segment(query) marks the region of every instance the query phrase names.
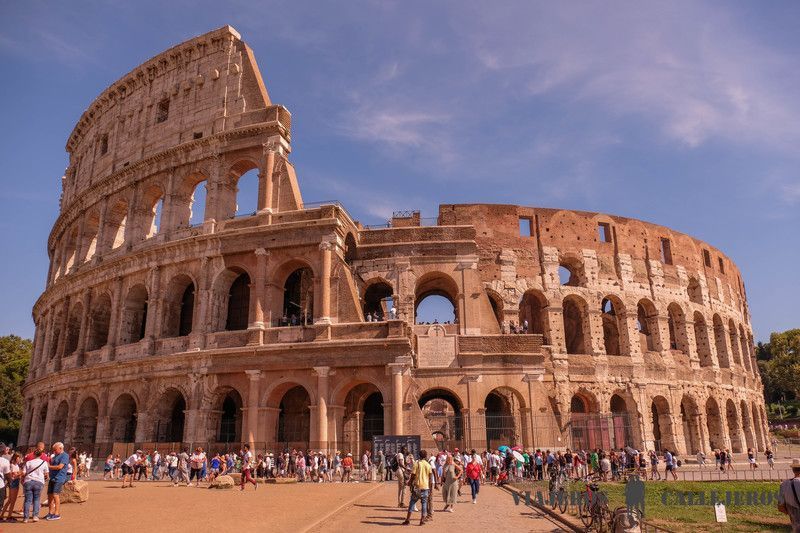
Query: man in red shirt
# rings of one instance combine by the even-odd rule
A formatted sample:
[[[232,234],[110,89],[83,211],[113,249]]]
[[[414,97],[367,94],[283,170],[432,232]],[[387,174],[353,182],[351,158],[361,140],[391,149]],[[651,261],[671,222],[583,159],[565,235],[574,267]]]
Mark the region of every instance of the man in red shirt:
[[[24,457],[26,462],[35,458],[38,458],[45,461],[49,463],[49,456],[45,450],[45,446],[44,442],[37,442],[36,448],[33,452],[29,453]]]
[[[352,470],[353,464],[352,454],[348,453],[342,461],[343,472],[342,475],[342,482],[349,482]]]

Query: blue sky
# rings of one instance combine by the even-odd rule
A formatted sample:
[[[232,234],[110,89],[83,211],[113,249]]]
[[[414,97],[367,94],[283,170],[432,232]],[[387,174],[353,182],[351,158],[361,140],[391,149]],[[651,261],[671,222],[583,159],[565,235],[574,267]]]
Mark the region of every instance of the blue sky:
[[[747,289],[757,339],[765,340],[771,332],[800,326],[800,88],[800,2],[550,2],[419,2],[138,2],[0,2],[0,157],[0,234],[6,258],[0,265],[4,311],[0,319],[0,334],[33,335],[30,309],[43,288],[47,271],[46,239],[57,212],[61,176],[67,163],[64,143],[79,115],[104,88],[140,63],[172,45],[225,24],[233,25],[254,50],[272,100],[287,106],[293,114],[293,157],[306,201],[340,199],[354,216],[368,224],[382,221],[395,209],[421,209],[424,216],[436,216],[438,203],[491,202],[602,211],[663,224],[705,240],[725,251],[740,266]]]

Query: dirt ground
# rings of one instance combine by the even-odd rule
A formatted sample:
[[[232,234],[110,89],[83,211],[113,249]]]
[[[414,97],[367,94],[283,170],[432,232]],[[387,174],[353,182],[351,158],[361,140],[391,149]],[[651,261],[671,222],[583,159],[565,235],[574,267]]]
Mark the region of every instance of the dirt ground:
[[[377,530],[383,526],[400,526],[406,511],[396,508],[396,485],[392,483],[260,485],[256,492],[250,485],[245,492],[180,486],[159,482],[138,483],[133,489],[121,489],[119,482],[90,481],[90,500],[83,504],[67,504],[62,507],[62,520],[52,522],[41,521],[37,524],[0,523],[0,532],[25,531],[32,527],[62,532],[108,532],[139,531],[192,532],[207,531],[222,532],[261,531],[298,533],[307,531],[352,533]],[[465,526],[474,531],[494,530],[500,527],[515,531],[561,531],[555,525],[522,506],[515,506],[512,497],[503,490],[483,486],[477,506],[469,503],[467,487],[454,513],[435,513],[434,523],[429,526],[439,531],[463,531]],[[434,510],[439,511],[444,505],[438,496]],[[21,494],[16,508],[21,511],[22,501]],[[41,517],[48,512],[43,508]]]

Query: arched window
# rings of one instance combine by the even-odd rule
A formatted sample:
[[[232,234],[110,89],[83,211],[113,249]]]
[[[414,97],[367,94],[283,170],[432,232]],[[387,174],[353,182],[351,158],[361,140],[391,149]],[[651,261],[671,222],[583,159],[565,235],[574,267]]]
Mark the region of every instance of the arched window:
[[[519,320],[523,326],[526,320],[529,325],[529,332],[535,334],[540,334],[544,336],[544,344],[549,344],[549,327],[547,321],[547,300],[541,292],[534,290],[529,290],[524,294],[520,303]]]
[[[705,319],[701,313],[695,311],[694,316],[694,328],[696,347],[701,366],[711,366],[712,362],[710,346],[708,336],[708,331]]]
[[[607,355],[622,355],[620,331],[624,328],[624,322],[620,328],[619,308],[621,308],[620,304],[615,305],[611,298],[604,298],[601,303],[602,322],[603,326],[604,346]]]
[[[91,397],[84,400],[79,408],[75,432],[73,439],[73,443],[83,443],[87,445],[92,445],[95,443],[96,431],[99,411],[97,401]]]
[[[702,289],[699,282],[697,278],[691,277],[688,284],[687,289],[687,293],[690,301],[699,305],[702,305],[703,303]]]
[[[307,267],[303,267],[295,270],[288,276],[284,284],[284,296],[282,325],[300,325],[313,323],[313,308],[314,292],[313,273],[311,269]]]
[[[257,168],[253,168],[240,176],[237,182],[236,208],[235,217],[254,215],[257,211],[258,193],[259,181]]]
[[[189,199],[189,211],[188,224],[192,226],[200,225],[204,222],[207,199],[207,181],[203,180],[196,184]]]
[[[689,345],[687,335],[685,314],[681,308],[677,303],[673,302],[668,307],[668,326],[670,338],[670,348],[674,350],[678,350],[687,355],[689,354]]]
[[[195,293],[195,289],[194,284],[190,284],[185,289],[181,299],[179,326],[179,336],[189,335],[192,331],[193,327],[193,316]]]
[[[369,320],[370,318],[375,319],[382,320],[389,317],[389,310],[393,305],[392,297],[393,293],[392,287],[386,282],[382,281],[378,281],[367,286],[364,293],[363,304],[363,310],[365,319]]]
[[[563,286],[571,286],[575,287],[580,286],[586,286],[586,276],[583,263],[581,260],[575,257],[564,257],[560,262],[558,271],[560,284]]]
[[[437,272],[432,272],[419,277],[415,290],[415,323],[456,323],[459,318],[456,304],[458,292],[458,287],[454,280],[445,273]]]
[[[110,433],[112,442],[120,442],[129,443],[135,440],[137,421],[137,409],[136,402],[130,394],[122,394],[115,400],[110,413]]]
[[[217,437],[218,442],[226,443],[241,442],[242,408],[243,403],[241,397],[238,392],[234,390],[230,390],[224,397],[221,404],[220,420]]]
[[[161,231],[161,220],[163,209],[163,198],[159,198],[154,205],[152,209],[152,221],[146,238],[149,238],[154,236]]]
[[[639,333],[640,344],[642,353],[655,351],[657,349],[656,340],[658,332],[657,315],[657,311],[654,305],[648,300],[642,299],[637,305],[637,329]]]
[[[352,233],[348,233],[345,239],[345,246],[344,244],[345,251],[344,258],[345,256],[345,261],[348,265],[352,266],[353,261],[357,260],[357,245],[354,237]]]
[[[183,441],[186,405],[185,398],[181,392],[175,389],[169,389],[164,393],[160,399],[156,409],[154,425],[155,435],[155,441],[160,442],[179,443]]]
[[[247,329],[249,321],[250,281],[249,275],[243,272],[235,279],[230,288],[228,299],[226,330],[243,330]]]
[[[124,200],[118,200],[113,208],[109,209],[107,217],[108,219],[106,226],[105,239],[107,242],[104,249],[117,249],[125,242],[128,210],[128,203]]]
[[[712,319],[714,333],[714,337],[719,366],[722,368],[730,368],[730,362],[726,339],[726,333],[725,328],[720,316],[715,313]]]
[[[738,365],[742,365],[740,350],[740,345],[738,331],[735,324],[733,320],[729,320],[729,332],[731,349],[733,361]]]
[[[120,333],[120,344],[127,344],[137,342],[144,338],[145,334],[146,320],[148,308],[148,294],[144,285],[139,284],[132,287],[129,291],[124,301],[123,316]]]
[[[170,280],[163,303],[164,311],[163,330],[161,334],[165,337],[185,336],[191,333],[193,324],[195,286],[189,275],[181,274]]]
[[[71,309],[69,316],[69,320],[66,331],[64,355],[68,356],[72,354],[77,350],[80,336],[80,331],[83,314],[83,307],[79,302]]]
[[[111,309],[111,298],[107,293],[103,293],[96,299],[92,302],[89,329],[89,337],[87,340],[87,350],[90,351],[99,349],[107,344],[109,333]]]
[[[310,437],[310,396],[304,387],[297,385],[286,392],[280,402],[278,420],[277,441],[287,447],[297,447],[306,448]]]
[[[589,353],[587,340],[589,328],[588,321],[588,312],[585,301],[576,296],[569,296],[563,300],[562,309],[566,350],[568,354],[584,354]]]

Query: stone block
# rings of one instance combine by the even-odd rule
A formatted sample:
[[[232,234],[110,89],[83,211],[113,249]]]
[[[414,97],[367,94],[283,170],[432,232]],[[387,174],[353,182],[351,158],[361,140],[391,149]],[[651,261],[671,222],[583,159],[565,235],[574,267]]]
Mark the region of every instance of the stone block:
[[[82,503],[87,501],[89,496],[89,486],[88,482],[81,480],[76,480],[65,483],[60,498],[60,503]]]
[[[221,475],[212,481],[209,487],[211,489],[233,489],[236,485],[234,478],[230,475]]]

